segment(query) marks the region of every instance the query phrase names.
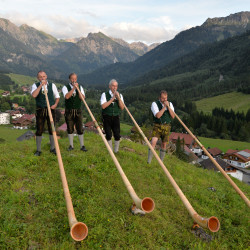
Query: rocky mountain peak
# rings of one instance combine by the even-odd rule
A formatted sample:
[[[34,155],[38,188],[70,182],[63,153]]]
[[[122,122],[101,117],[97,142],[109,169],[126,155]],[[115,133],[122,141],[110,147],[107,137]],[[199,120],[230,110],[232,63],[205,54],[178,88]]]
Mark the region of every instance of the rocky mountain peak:
[[[232,14],[226,17],[213,18],[209,18],[204,22],[202,26],[220,25],[229,25],[244,26],[248,25],[250,22],[250,12],[248,11],[244,11],[246,12],[241,12],[234,14]]]

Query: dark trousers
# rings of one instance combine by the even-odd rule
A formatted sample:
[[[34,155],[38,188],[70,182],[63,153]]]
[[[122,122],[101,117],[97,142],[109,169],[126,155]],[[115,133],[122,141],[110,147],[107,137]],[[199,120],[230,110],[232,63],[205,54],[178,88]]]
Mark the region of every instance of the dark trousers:
[[[65,112],[65,119],[67,126],[67,130],[68,134],[73,134],[74,130],[74,126],[76,127],[77,133],[78,135],[82,135],[83,133],[82,114],[82,111],[79,109],[66,109]]]
[[[112,136],[112,131],[114,136],[114,137],[116,141],[119,141],[121,136],[120,135],[120,121],[119,116],[113,116],[103,115],[103,125],[106,136],[106,138],[108,141],[111,140]]]
[[[47,108],[37,108],[36,111],[36,136],[42,136],[43,131],[44,133],[44,128],[45,120],[47,120],[47,123],[49,134],[52,135],[52,130],[50,121],[49,117],[48,110]],[[53,109],[51,109],[51,111],[54,123],[55,123],[55,110]]]

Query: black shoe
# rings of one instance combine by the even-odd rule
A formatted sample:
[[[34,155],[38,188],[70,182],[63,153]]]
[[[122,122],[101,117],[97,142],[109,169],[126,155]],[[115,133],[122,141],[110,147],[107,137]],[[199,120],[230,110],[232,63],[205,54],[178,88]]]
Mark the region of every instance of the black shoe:
[[[85,152],[89,151],[84,147],[86,146],[82,146],[80,150],[81,150]]]
[[[39,151],[37,151],[33,154],[36,156],[40,156],[41,154],[41,152]]]
[[[75,149],[70,145],[68,149],[66,150],[71,151]]]
[[[56,155],[56,151],[55,148],[49,151],[54,154],[55,155]]]

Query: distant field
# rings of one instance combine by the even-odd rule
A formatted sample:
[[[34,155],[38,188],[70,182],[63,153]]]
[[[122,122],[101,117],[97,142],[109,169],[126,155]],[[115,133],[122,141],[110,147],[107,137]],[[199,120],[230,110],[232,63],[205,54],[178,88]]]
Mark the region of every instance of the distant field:
[[[23,75],[11,73],[9,74],[5,74],[8,75],[11,79],[11,80],[15,82],[17,84],[21,86],[25,85],[26,87],[26,85],[30,86],[31,85],[35,82],[37,82],[37,78],[35,77],[34,77]],[[63,85],[61,84],[56,82],[54,83],[58,86]]]
[[[248,94],[244,94],[240,92],[233,92],[225,94],[209,98],[206,98],[195,102],[198,110],[207,113],[211,113],[213,108],[218,107],[222,107],[229,110],[232,109],[237,112],[238,111],[246,113],[249,108],[250,110],[250,95]]]
[[[228,140],[216,139],[201,137],[199,137],[199,139],[201,142],[206,148],[209,147],[211,148],[216,147],[220,149],[224,152],[225,152],[229,149],[236,149],[241,150],[246,149],[250,149],[250,143],[246,142],[236,141]]]
[[[35,77],[27,76],[18,74],[10,73],[11,74],[7,74],[11,79],[13,81],[17,84],[21,86],[24,85],[30,85],[34,83],[36,80],[37,82],[37,78]]]

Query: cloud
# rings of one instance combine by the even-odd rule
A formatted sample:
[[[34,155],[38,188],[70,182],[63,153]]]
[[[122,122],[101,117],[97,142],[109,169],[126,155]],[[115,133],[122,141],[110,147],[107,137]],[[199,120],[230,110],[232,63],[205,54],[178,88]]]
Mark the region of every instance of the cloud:
[[[167,41],[173,38],[180,30],[175,29],[170,18],[167,16],[163,16],[156,18],[151,18],[143,22],[141,19],[140,22],[124,22],[114,23],[113,25],[101,28],[101,31],[110,36],[114,37],[121,38],[127,41],[141,41],[150,44],[150,43]]]
[[[58,15],[47,15],[39,16],[31,14],[25,15],[19,13],[13,12],[1,16],[10,20],[10,21],[19,26],[23,24],[26,24],[39,30],[43,31],[56,37],[57,38],[71,38],[75,37],[86,36],[90,32],[95,32],[99,31],[99,28],[91,25],[83,19],[79,20],[75,18],[70,16]]]
[[[43,15],[27,14],[21,14],[17,12],[12,12],[4,15],[4,17],[17,25],[26,24],[35,28],[43,31],[59,39],[81,37],[86,37],[91,32],[102,32],[109,36],[123,39],[130,42],[135,41],[141,41],[150,44],[156,42],[163,42],[172,39],[180,30],[175,29],[169,16],[160,16],[156,18],[149,18],[145,20],[142,17],[132,22],[118,22],[108,25],[92,25],[85,19],[73,15],[69,16],[58,14],[47,14]]]

